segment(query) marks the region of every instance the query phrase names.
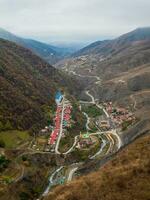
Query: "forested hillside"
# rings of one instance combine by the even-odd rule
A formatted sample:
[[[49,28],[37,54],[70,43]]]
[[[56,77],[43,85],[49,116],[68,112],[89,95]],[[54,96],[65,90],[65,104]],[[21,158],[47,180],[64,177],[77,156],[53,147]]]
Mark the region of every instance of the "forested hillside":
[[[65,75],[59,72],[54,68],[35,55],[30,51],[13,43],[4,40],[0,40],[0,104],[0,130],[21,129],[36,129],[43,126],[46,122],[45,110],[47,110],[48,105],[50,110],[54,105],[54,97],[56,90],[60,89],[66,86],[72,90],[73,81]]]

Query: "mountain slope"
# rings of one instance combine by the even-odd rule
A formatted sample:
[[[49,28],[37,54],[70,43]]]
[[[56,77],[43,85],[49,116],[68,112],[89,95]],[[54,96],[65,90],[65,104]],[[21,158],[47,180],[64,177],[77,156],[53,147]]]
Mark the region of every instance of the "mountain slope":
[[[74,57],[86,55],[91,53],[92,52],[96,51],[97,48],[102,48],[111,41],[107,40],[105,41],[97,41],[83,48],[76,52],[72,55]]]
[[[121,152],[109,163],[108,163],[96,172],[79,178],[79,179],[73,181],[69,184],[63,186],[59,186],[49,193],[49,197],[45,198],[47,200],[90,200],[121,200],[134,200],[132,199],[141,200],[148,200],[150,196],[150,157],[149,159],[150,144],[149,146],[150,134],[139,139],[132,144]]]
[[[17,43],[17,44],[22,46],[31,50],[36,54],[51,64],[55,63],[56,62],[61,59],[62,59],[61,51],[62,50],[58,48],[51,45],[40,42],[35,40],[27,39],[22,38],[15,35],[1,28],[0,29],[0,38]]]
[[[56,91],[67,86],[68,89],[72,90],[72,84],[74,84],[74,81],[69,79],[66,75],[62,74],[57,70],[32,53],[32,52],[22,47],[18,46],[14,43],[9,42],[4,40],[0,40],[0,97],[0,126],[1,130],[10,129],[28,129],[42,127],[46,124],[46,119],[44,107],[47,106],[54,107],[54,96]]]
[[[93,45],[94,47],[92,51],[88,54],[68,59],[62,63],[57,67],[61,67],[70,74],[72,74],[79,79],[83,79],[86,83],[84,91],[82,93],[82,98],[83,100],[87,99],[87,95],[85,95],[85,92],[88,91],[101,103],[112,102],[112,104],[121,107],[125,107],[135,114],[136,119],[139,122],[128,131],[121,132],[120,134],[124,143],[124,144],[128,144],[132,141],[138,136],[142,135],[144,129],[150,130],[150,64],[150,29],[146,28],[146,35],[145,33],[145,29],[139,30],[134,31],[128,34],[126,34],[113,41],[109,42],[100,49],[97,45]],[[93,169],[92,165],[90,169],[88,165],[85,169],[89,171]],[[89,81],[93,79],[95,80],[92,83]],[[97,44],[102,45],[102,43]]]
[[[133,42],[138,41],[150,40],[150,27],[145,27],[147,28],[139,28],[135,30],[125,34],[113,40],[99,41],[96,42],[82,49],[74,54],[72,55],[76,57],[79,56],[93,54],[99,54],[102,56],[108,56],[112,53],[113,53],[117,50],[122,50],[120,49],[125,48]]]

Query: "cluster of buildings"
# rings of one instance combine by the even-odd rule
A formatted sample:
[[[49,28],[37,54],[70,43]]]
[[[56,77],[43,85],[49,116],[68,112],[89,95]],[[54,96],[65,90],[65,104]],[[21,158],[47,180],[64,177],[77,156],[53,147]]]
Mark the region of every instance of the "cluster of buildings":
[[[71,114],[72,106],[71,105],[67,105],[64,110],[63,123],[63,127],[70,127],[71,125],[70,121],[71,119]]]
[[[55,96],[55,101],[57,105],[57,108],[54,120],[54,129],[51,134],[49,139],[48,144],[53,145],[55,143],[60,132],[61,121],[62,111],[62,107],[61,103],[62,105],[63,96],[60,91],[58,91]]]
[[[135,117],[133,113],[126,109],[121,107],[115,107],[111,104],[113,103],[111,102],[107,103],[104,103],[105,108],[108,113],[115,124],[116,126],[121,127],[124,121],[125,122],[133,122],[135,121]]]
[[[80,134],[79,140],[77,144],[76,148],[81,149],[89,148],[89,147],[95,143],[95,139],[94,141],[93,138],[89,135],[91,134],[88,133],[84,134]]]
[[[60,131],[61,119],[62,112],[62,108],[59,104],[57,107],[55,119],[54,118],[55,124],[54,129],[51,134],[50,137],[50,138],[48,142],[48,144],[53,145],[55,142],[58,136]]]
[[[110,125],[109,120],[103,119],[104,120],[99,120],[98,123],[99,128],[103,131],[107,131],[111,128]]]
[[[66,100],[64,98],[62,94],[60,93],[62,92],[58,92],[57,94],[56,92],[55,102],[56,100],[57,108],[54,120],[54,128],[51,134],[50,133],[50,137],[48,143],[50,145],[54,145],[57,139],[59,134],[63,134],[61,135],[64,136],[64,128],[67,127],[68,127],[72,124],[70,123],[71,117],[71,113],[72,107],[70,103]]]

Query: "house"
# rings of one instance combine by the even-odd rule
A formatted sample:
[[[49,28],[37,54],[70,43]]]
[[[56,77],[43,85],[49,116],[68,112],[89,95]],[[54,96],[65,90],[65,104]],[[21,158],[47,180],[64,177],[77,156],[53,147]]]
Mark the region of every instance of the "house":
[[[100,122],[100,128],[105,129],[103,130],[108,130],[110,127],[109,121],[105,120],[101,121]]]

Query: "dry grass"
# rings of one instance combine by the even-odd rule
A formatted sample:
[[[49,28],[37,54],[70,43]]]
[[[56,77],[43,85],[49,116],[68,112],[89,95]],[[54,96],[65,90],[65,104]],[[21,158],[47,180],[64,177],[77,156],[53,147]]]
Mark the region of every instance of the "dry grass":
[[[74,181],[69,184],[55,188],[49,195],[45,200],[150,200],[150,159],[149,155],[150,149],[150,134],[139,139],[132,144],[117,155],[117,157],[106,165],[100,170],[98,172],[92,173],[87,176],[82,177]]]

